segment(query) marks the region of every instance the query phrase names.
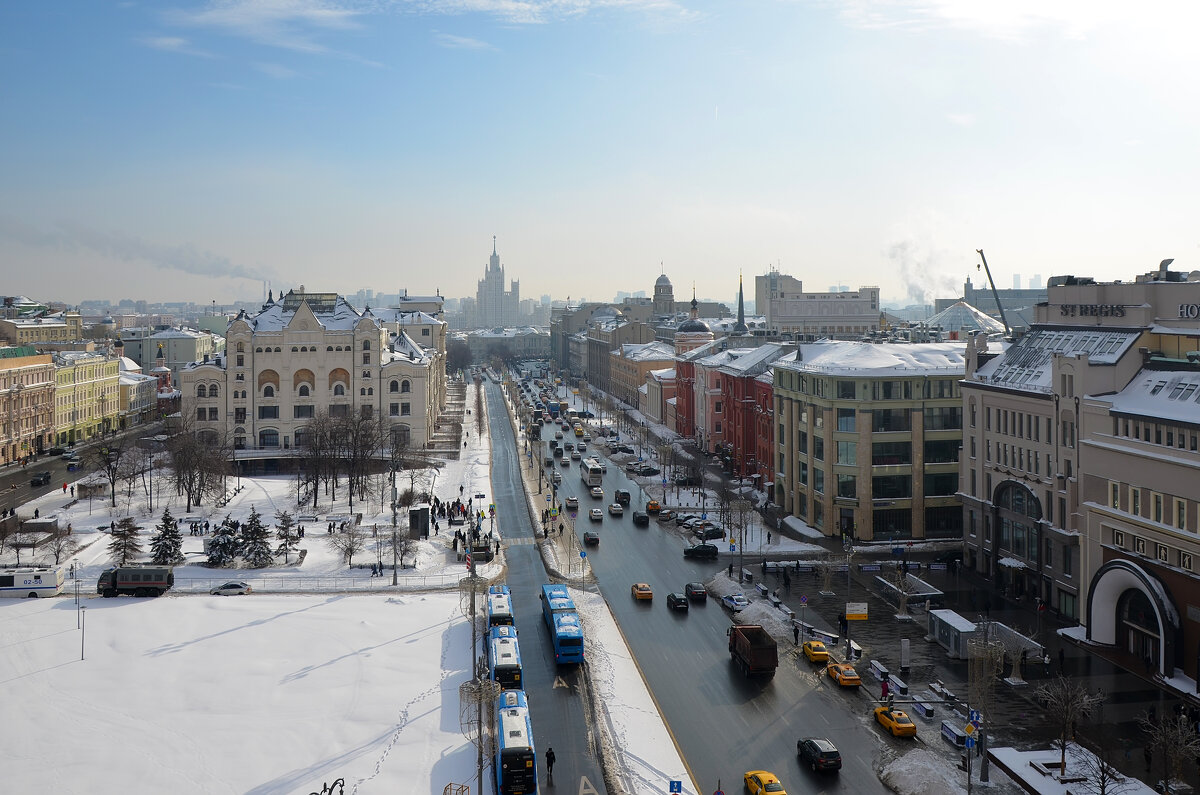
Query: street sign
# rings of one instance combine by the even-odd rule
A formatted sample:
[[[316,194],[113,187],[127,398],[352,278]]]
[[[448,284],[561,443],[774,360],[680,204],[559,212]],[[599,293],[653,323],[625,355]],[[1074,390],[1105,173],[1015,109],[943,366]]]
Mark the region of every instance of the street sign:
[[[964,726],[964,731],[969,737],[976,731],[976,727],[973,723],[969,722]]]
[[[702,512],[701,517],[702,520],[706,520],[707,518],[707,514],[706,512]]]
[[[846,605],[845,616],[847,620],[868,620],[868,607],[867,603],[857,602],[859,603],[847,602]]]
[[[682,782],[678,780],[669,780],[669,793],[682,793]]]
[[[976,742],[975,738],[968,736],[965,740],[965,748],[970,749],[975,748]]]
[[[801,605],[806,605],[808,601],[808,599],[807,595],[802,595],[799,600]]]
[[[968,718],[972,723],[977,722],[981,720],[981,715],[979,711],[975,709],[971,709],[969,712]]]
[[[586,551],[582,550],[581,550],[579,554],[581,558],[585,558],[588,556],[587,555]]]

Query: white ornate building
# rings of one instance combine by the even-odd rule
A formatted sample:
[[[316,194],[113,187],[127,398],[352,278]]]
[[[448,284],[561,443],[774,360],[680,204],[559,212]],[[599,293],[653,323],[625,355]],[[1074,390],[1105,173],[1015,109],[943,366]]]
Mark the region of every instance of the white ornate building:
[[[256,315],[241,314],[228,325],[225,355],[190,364],[182,371],[183,413],[200,433],[229,438],[235,450],[258,451],[261,458],[303,445],[306,426],[322,412],[332,417],[382,417],[395,438],[415,447],[425,446],[432,436],[438,415],[445,408],[445,323],[426,313],[371,309],[360,312],[335,293],[307,293],[301,289],[268,301]],[[254,456],[239,452],[238,458]]]

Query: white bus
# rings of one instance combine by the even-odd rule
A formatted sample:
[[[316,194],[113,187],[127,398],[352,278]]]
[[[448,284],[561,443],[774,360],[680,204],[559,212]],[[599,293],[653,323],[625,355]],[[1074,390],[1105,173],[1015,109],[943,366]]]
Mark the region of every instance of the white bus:
[[[580,461],[579,469],[582,482],[589,487],[602,486],[602,481],[603,469],[599,462],[595,459],[589,458]]]
[[[65,578],[65,570],[60,568],[20,568],[8,570],[0,570],[0,597],[17,598],[51,597],[59,595],[63,590]]]

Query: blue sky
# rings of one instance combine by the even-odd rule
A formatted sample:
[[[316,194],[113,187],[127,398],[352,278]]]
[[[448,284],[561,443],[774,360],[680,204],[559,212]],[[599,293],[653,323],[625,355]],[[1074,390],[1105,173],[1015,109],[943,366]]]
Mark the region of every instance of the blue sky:
[[[1196,221],[1198,58],[1193,41],[1197,12],[1175,3],[895,0],[692,2],[688,0],[244,0],[156,2],[12,0],[0,6],[0,66],[4,76],[0,132],[0,252],[8,293],[69,301],[124,297],[227,302],[279,287],[473,295],[496,234],[503,263],[526,297],[610,299],[617,290],[650,290],[662,264],[677,293],[724,299],[771,266],[805,281],[806,289],[879,284],[887,301],[955,295],[984,248],[1001,288],[1020,275],[1069,273],[1127,279],[1175,256],[1177,269],[1200,269]]]

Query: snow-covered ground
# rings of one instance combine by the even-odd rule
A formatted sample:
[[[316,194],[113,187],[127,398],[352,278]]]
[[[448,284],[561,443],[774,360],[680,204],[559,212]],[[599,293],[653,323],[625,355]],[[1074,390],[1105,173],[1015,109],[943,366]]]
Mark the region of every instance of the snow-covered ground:
[[[350,793],[441,793],[447,783],[475,784],[475,751],[460,729],[459,687],[470,675],[470,629],[452,585],[467,572],[451,550],[449,527],[419,545],[415,568],[402,570],[398,589],[366,568],[350,569],[325,541],[326,517],[350,512],[346,501],[296,508],[294,479],[242,478],[242,490],[220,511],[207,505],[186,515],[216,523],[226,516],[245,521],[253,508],[271,525],[278,510],[321,517],[305,524],[304,563],[261,569],[212,570],[201,565],[203,538],[184,533],[185,565],[177,566],[174,591],[160,599],[94,599],[96,578],[111,562],[101,527],[132,514],[150,535],[165,506],[184,519],[181,497],[159,491],[153,513],[145,510],[144,497],[110,508],[55,491],[21,508],[71,525],[83,548],[63,564],[76,563],[84,612],[69,595],[52,600],[0,600],[0,672],[7,720],[0,721],[0,747],[7,749],[6,782],[12,792],[111,793],[163,791],[177,793],[309,793],[340,777]],[[661,792],[670,779],[682,780],[685,794],[697,792],[606,605],[597,593],[578,588],[575,595],[589,636],[589,671],[611,780],[625,793]],[[491,493],[489,439],[472,424],[463,457],[442,466],[432,489],[442,499]],[[366,527],[386,533],[392,519],[378,497],[356,506]],[[759,602],[748,612],[783,638],[791,632],[783,615]],[[257,593],[231,598],[207,596],[207,588],[231,579],[250,581]],[[804,543],[784,542],[779,551],[811,552]],[[370,545],[357,562],[369,566],[377,557]],[[503,560],[481,569],[485,577],[500,573]],[[4,551],[0,563],[14,563],[12,550]],[[531,709],[536,727],[537,694],[531,694]],[[899,792],[926,792],[900,785]]]

